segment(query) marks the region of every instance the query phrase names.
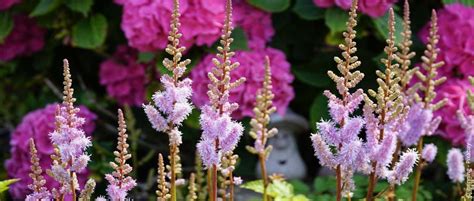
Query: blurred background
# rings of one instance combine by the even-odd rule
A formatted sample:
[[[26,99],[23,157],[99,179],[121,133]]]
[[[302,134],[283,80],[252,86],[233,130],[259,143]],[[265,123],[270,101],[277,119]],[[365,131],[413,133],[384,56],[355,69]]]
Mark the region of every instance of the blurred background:
[[[92,159],[88,171],[79,176],[84,182],[87,174],[98,181],[97,194],[105,194],[104,174],[112,171],[107,162],[113,160],[117,131],[117,108],[125,109],[133,157],[133,175],[140,184],[132,193],[136,199],[154,196],[157,153],[168,153],[168,136],[152,129],[141,107],[142,103],[148,103],[153,92],[160,89],[159,76],[168,73],[161,63],[164,57],[172,5],[172,0],[117,0],[113,1],[85,0],[0,0],[0,159],[3,164],[0,168],[0,179],[22,178],[1,196],[5,199],[22,199],[28,192],[29,159],[27,141],[31,137],[36,140],[43,168],[49,167],[50,155],[53,151],[47,135],[54,127],[55,104],[61,102],[62,82],[62,59],[67,58],[70,64],[77,103],[81,108],[80,116],[86,117],[85,131],[93,138],[93,146],[89,149]],[[307,195],[311,200],[333,200],[335,181],[319,166],[309,139],[310,133],[315,132],[315,123],[321,119],[328,119],[327,100],[322,94],[325,89],[334,90],[335,86],[326,74],[326,70],[336,70],[333,57],[341,53],[337,46],[342,40],[351,0],[233,0],[233,11],[235,60],[242,64],[233,75],[247,77],[247,82],[232,92],[231,99],[242,106],[233,115],[248,128],[256,93],[263,79],[264,57],[268,55],[272,64],[274,101],[278,111],[272,125],[284,128],[281,136],[272,142],[276,146],[271,163],[276,172],[286,173],[296,192]],[[427,137],[425,141],[437,144],[439,151],[435,162],[429,165],[423,174],[419,200],[451,200],[453,191],[452,185],[446,175],[446,153],[451,146],[464,146],[464,133],[455,116],[456,110],[461,107],[467,112],[466,90],[474,88],[467,82],[467,76],[474,74],[474,0],[410,0],[413,48],[417,55],[412,63],[417,65],[424,49],[431,10],[436,8],[439,17],[441,60],[447,62],[440,72],[450,80],[437,89],[439,99],[448,98],[448,105],[435,114],[443,117],[443,122],[436,136]],[[181,0],[182,43],[188,48],[184,58],[192,58],[188,74],[194,81],[193,103],[198,107],[207,102],[207,72],[212,66],[211,58],[215,52],[225,13],[223,0]],[[359,59],[362,63],[360,69],[366,76],[359,86],[365,90],[376,88],[375,70],[383,68],[381,61],[387,35],[387,10],[392,6],[396,13],[397,42],[401,39],[400,35],[403,10],[403,0],[359,0],[359,14],[356,39]],[[182,162],[185,176],[195,169],[195,145],[200,138],[199,111],[195,109],[183,126]],[[236,151],[241,157],[236,172],[245,182],[256,178],[257,158],[246,151],[244,146],[253,143],[251,137],[245,134]],[[397,196],[404,199],[410,197],[412,181],[397,189]],[[364,196],[366,177],[356,176],[356,185],[361,187],[355,193],[355,198]],[[380,184],[379,191],[387,184]],[[48,180],[48,185],[55,184]]]

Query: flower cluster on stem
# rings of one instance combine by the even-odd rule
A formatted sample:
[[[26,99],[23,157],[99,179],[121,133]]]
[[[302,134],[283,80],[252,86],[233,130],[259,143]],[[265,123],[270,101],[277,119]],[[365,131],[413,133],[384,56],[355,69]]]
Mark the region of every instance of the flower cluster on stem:
[[[365,153],[362,140],[358,136],[364,124],[364,120],[360,117],[352,117],[350,116],[358,107],[363,99],[363,91],[358,89],[351,93],[350,89],[354,88],[363,78],[364,74],[359,71],[352,71],[362,64],[354,54],[357,50],[355,41],[356,33],[354,29],[357,24],[357,0],[353,0],[349,14],[349,18],[346,24],[348,29],[343,33],[344,39],[344,43],[338,46],[342,51],[342,58],[336,56],[334,59],[337,64],[337,68],[341,75],[337,75],[332,71],[328,71],[328,75],[336,84],[337,90],[341,97],[340,98],[328,91],[323,92],[329,100],[329,112],[333,120],[317,122],[318,133],[312,134],[311,138],[316,155],[322,165],[327,167],[336,171],[336,177],[337,183],[336,189],[337,201],[341,200],[343,195],[350,197],[354,186],[345,184],[353,184],[352,177],[354,171],[368,171],[369,165]],[[331,147],[334,147],[335,153],[331,152]]]
[[[238,108],[238,104],[229,102],[230,90],[234,89],[244,82],[246,78],[240,78],[232,82],[230,72],[239,66],[239,62],[232,62],[231,58],[235,53],[231,51],[230,46],[233,40],[231,37],[232,27],[232,4],[231,0],[226,0],[226,15],[223,30],[217,55],[213,60],[215,67],[208,73],[208,77],[211,82],[208,86],[209,88],[208,95],[210,102],[201,108],[202,112],[200,116],[200,122],[202,131],[203,131],[200,142],[197,144],[197,148],[206,169],[210,169],[211,177],[210,201],[216,201],[217,197],[217,171],[224,153],[233,151],[241,137],[243,130],[242,125],[231,118],[231,113]]]
[[[186,71],[186,67],[191,61],[188,59],[182,61],[182,55],[186,48],[180,45],[180,39],[182,35],[179,31],[180,23],[179,19],[180,15],[179,10],[179,0],[174,0],[174,4],[169,35],[169,43],[166,48],[165,51],[172,56],[172,59],[164,58],[163,63],[164,67],[171,72],[171,75],[164,74],[160,79],[165,89],[157,92],[152,96],[155,106],[149,104],[143,106],[146,114],[154,129],[160,132],[164,132],[168,134],[169,138],[170,153],[169,157],[170,165],[166,166],[169,173],[171,200],[175,201],[177,198],[176,189],[178,177],[181,173],[181,167],[179,153],[179,146],[182,142],[182,134],[179,127],[191,112],[193,108],[189,100],[192,94],[192,87],[191,89],[192,80],[188,78],[180,80]]]
[[[110,162],[110,166],[115,170],[110,174],[106,174],[105,177],[109,184],[106,189],[109,197],[112,200],[123,201],[126,199],[128,192],[136,186],[136,182],[133,178],[127,175],[132,171],[132,167],[125,162],[133,156],[128,152],[129,143],[127,143],[128,135],[126,132],[126,125],[125,121],[124,116],[121,110],[119,108],[118,113],[118,125],[119,123],[118,132],[118,136],[117,151],[113,152],[115,156],[115,162]]]
[[[439,40],[436,11],[432,10],[430,33],[428,39],[428,43],[422,57],[422,69],[425,73],[417,70],[416,75],[420,82],[416,84],[419,88],[421,92],[421,98],[415,93],[415,98],[418,102],[416,107],[420,107],[423,112],[419,113],[421,116],[420,121],[416,123],[413,121],[412,127],[418,127],[417,134],[413,136],[408,145],[417,144],[417,150],[423,150],[423,136],[430,136],[436,131],[441,121],[441,117],[433,117],[433,112],[441,108],[446,103],[446,99],[437,102],[433,102],[436,97],[435,87],[440,85],[446,81],[446,77],[438,78],[438,73],[437,69],[443,66],[445,62],[437,61],[439,50],[437,44]],[[416,169],[414,184],[414,188],[412,194],[412,200],[416,201],[417,191],[420,181],[422,169],[425,163],[424,157],[422,157]]]
[[[61,184],[59,191],[53,188],[53,195],[62,197],[67,194],[72,194],[72,198],[76,200],[76,191],[81,189],[77,181],[76,173],[83,171],[86,167],[91,157],[86,153],[86,149],[91,145],[91,141],[85,134],[82,126],[86,121],[82,118],[78,117],[79,108],[74,107],[75,98],[73,96],[73,92],[71,76],[68,62],[65,58],[63,61],[64,65],[64,83],[63,101],[62,105],[58,107],[56,117],[56,128],[50,135],[51,142],[56,148],[56,153],[53,157],[53,163],[49,172],[52,177]]]
[[[46,200],[51,199],[51,195],[50,193],[44,185],[45,185],[46,181],[42,175],[43,170],[42,169],[40,165],[40,162],[37,154],[37,150],[33,139],[31,138],[30,137],[29,143],[31,159],[31,172],[29,175],[33,182],[27,186],[32,190],[32,193],[28,195],[27,196],[25,200],[30,201],[42,200]]]
[[[251,137],[255,140],[253,147],[247,145],[247,150],[252,153],[258,155],[261,167],[261,173],[263,180],[264,189],[263,190],[263,200],[266,201],[268,200],[267,189],[268,183],[269,185],[268,176],[266,170],[266,161],[272,149],[272,145],[266,146],[268,139],[272,137],[278,133],[278,130],[275,128],[267,128],[270,121],[270,115],[277,110],[274,106],[272,101],[275,95],[272,92],[272,86],[271,75],[270,60],[267,55],[265,58],[265,74],[262,88],[257,92],[256,101],[256,106],[254,109],[254,117],[250,120],[251,129],[249,133]]]

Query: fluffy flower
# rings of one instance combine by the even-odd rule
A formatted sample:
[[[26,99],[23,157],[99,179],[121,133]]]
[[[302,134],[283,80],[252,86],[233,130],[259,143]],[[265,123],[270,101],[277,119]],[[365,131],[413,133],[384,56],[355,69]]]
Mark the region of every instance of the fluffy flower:
[[[329,147],[326,143],[322,138],[320,134],[313,134],[312,136],[311,134],[311,139],[315,152],[315,156],[319,159],[319,163],[324,166],[331,167],[329,168],[334,168],[337,164],[335,159]]]
[[[8,174],[10,178],[20,178],[21,180],[11,185],[9,190],[14,199],[24,199],[25,197],[30,191],[26,186],[32,182],[28,175],[30,168],[28,141],[29,138],[34,138],[38,152],[38,156],[40,160],[40,165],[43,170],[50,169],[51,160],[50,155],[54,152],[53,147],[49,139],[48,134],[55,129],[54,121],[56,109],[59,104],[51,104],[43,108],[31,112],[24,116],[21,122],[16,128],[12,135],[10,143],[11,147],[11,151],[10,151],[12,158],[7,160],[5,164]],[[82,126],[86,134],[90,135],[95,128],[94,120],[97,118],[95,114],[91,112],[85,107],[80,107],[80,111],[77,115],[85,119],[85,124]],[[44,172],[43,172],[46,182],[45,186],[49,188],[60,186]],[[89,172],[85,171],[77,174],[77,177],[81,184],[85,183],[88,173]]]
[[[460,149],[456,148],[453,148],[449,150],[447,157],[448,172],[447,173],[452,182],[457,182],[462,183],[464,180],[465,167],[464,166],[464,159],[463,154],[462,154]]]
[[[431,121],[433,118],[433,114],[431,110],[424,109],[421,103],[412,105],[408,112],[407,116],[401,129],[398,136],[404,146],[411,146],[416,144],[421,136],[428,133],[426,132],[431,129]]]
[[[117,49],[112,58],[107,59],[101,63],[99,72],[100,84],[106,87],[108,94],[115,99],[122,105],[139,105],[143,103],[145,98],[145,89],[147,81],[145,73],[146,69],[146,64],[137,63],[137,52],[131,48],[123,45],[117,47]]]
[[[211,168],[213,164],[219,164],[220,160],[220,156],[216,149],[215,150],[215,145],[213,141],[209,140],[201,140],[197,145],[197,150],[201,156],[202,162],[206,168]]]
[[[438,95],[436,100],[439,100],[443,98],[447,98],[447,103],[442,109],[435,111],[435,116],[440,116],[443,120],[439,127],[439,132],[441,136],[448,140],[454,145],[459,145],[464,144],[465,138],[466,136],[457,117],[457,112],[459,109],[466,112],[466,116],[472,114],[470,111],[467,100],[467,95],[466,90],[474,90],[474,88],[468,81],[456,79],[450,79],[445,83],[441,85],[437,90]]]
[[[474,24],[470,22],[474,21],[474,8],[457,3],[447,5],[442,9],[438,11],[438,24],[440,37],[438,45],[441,51],[438,57],[438,61],[444,61],[445,65],[439,69],[441,74],[446,76],[449,78],[454,76],[457,77],[462,77],[470,75],[474,75],[474,63],[472,62],[474,59],[474,36],[471,34],[474,30]],[[429,21],[419,34],[421,40],[425,43],[427,43],[427,37],[429,33]]]
[[[430,163],[435,159],[437,152],[437,147],[433,144],[425,144],[421,154],[421,158],[429,163]]]
[[[233,81],[241,77],[246,77],[246,82],[234,89],[230,93],[230,101],[238,103],[240,107],[233,113],[232,117],[239,119],[245,116],[252,116],[255,105],[255,97],[257,90],[262,87],[264,76],[264,64],[265,56],[268,55],[270,59],[272,75],[272,91],[275,96],[273,100],[273,104],[280,115],[284,115],[289,103],[294,98],[294,92],[291,83],[293,80],[293,76],[290,71],[290,65],[286,59],[284,53],[279,50],[272,48],[266,48],[261,50],[247,51],[237,51],[235,55],[231,60],[240,62],[240,67],[232,71],[231,77]],[[207,93],[207,86],[210,82],[208,78],[208,72],[212,69],[213,65],[212,61],[213,55],[207,55],[192,71],[190,76],[194,81],[192,86],[194,93],[192,98],[194,103],[198,106],[202,106],[208,102]]]
[[[1,41],[0,44],[0,61],[8,61],[20,56],[30,55],[40,50],[44,47],[44,39],[45,31],[41,28],[31,19],[26,16],[22,15],[16,15],[13,17],[14,23],[13,28],[10,34],[4,39],[3,44]],[[0,9],[4,5],[5,1],[0,1]],[[9,1],[5,2],[8,3]]]
[[[0,10],[6,10],[13,6],[13,5],[17,4],[21,2],[21,0],[0,0]]]
[[[407,150],[409,151],[404,152],[400,159],[396,164],[392,171],[389,174],[387,180],[388,178],[389,183],[399,185],[403,183],[407,180],[409,175],[413,170],[415,168],[413,168],[416,163],[418,159],[418,154],[416,151],[412,150]]]
[[[158,1],[149,0],[137,1],[129,1],[117,0],[116,3],[123,5],[123,9],[122,22],[121,26],[130,45],[142,51],[152,51],[165,48],[167,43],[167,35],[169,31],[169,25],[172,9],[172,1],[166,1],[162,0]],[[180,1],[181,24],[183,36],[181,40],[183,46],[190,48],[194,45],[200,46],[205,45],[210,46],[219,38],[223,24],[225,13],[224,2],[216,0],[190,0],[190,1]],[[264,46],[274,33],[272,26],[270,14],[256,9],[248,5],[244,0],[234,2],[234,20],[236,24],[244,29],[249,40],[253,42],[253,48]]]
[[[397,2],[397,0],[359,0],[359,7],[362,13],[366,14],[372,17],[379,17],[383,15],[389,8],[393,6],[393,4]],[[336,6],[345,10],[348,10],[351,6],[351,0],[313,0],[313,2],[316,6],[324,8],[328,8],[334,6]]]

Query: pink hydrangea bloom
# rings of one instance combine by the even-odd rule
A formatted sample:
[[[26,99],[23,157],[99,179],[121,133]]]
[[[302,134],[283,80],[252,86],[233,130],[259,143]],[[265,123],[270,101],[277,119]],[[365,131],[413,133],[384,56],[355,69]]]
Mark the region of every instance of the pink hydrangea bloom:
[[[17,4],[21,2],[21,0],[0,0],[0,11],[2,10],[6,10],[13,6],[15,4]]]
[[[13,17],[14,23],[13,28],[10,34],[4,39],[3,43],[0,43],[0,61],[8,61],[17,57],[20,56],[30,55],[40,50],[44,47],[44,39],[45,31],[41,28],[31,19],[26,16],[22,15],[16,15]],[[0,3],[0,7],[1,5],[4,3]]]
[[[361,12],[368,15],[372,17],[379,17],[385,14],[385,12],[397,2],[397,0],[359,0],[358,5]],[[341,8],[345,10],[348,10],[351,6],[351,0],[313,0],[313,3],[317,6],[323,8],[328,8],[334,6],[340,7]]]
[[[99,75],[101,84],[105,86],[109,95],[117,100],[121,105],[139,105],[143,103],[145,98],[145,90],[147,82],[146,73],[146,64],[137,63],[137,52],[131,48],[126,46],[119,46],[113,57],[101,63]]]
[[[467,95],[466,90],[473,90],[474,92],[474,87],[466,80],[461,80],[452,78],[438,88],[437,89],[437,99],[436,101],[441,99],[446,98],[448,102],[442,109],[436,111],[434,115],[442,117],[442,122],[439,128],[439,132],[441,136],[447,139],[455,145],[459,145],[464,144],[465,139],[465,135],[460,123],[457,117],[457,112],[460,108],[468,114],[466,115],[472,114],[470,111],[467,100]]]
[[[474,8],[460,4],[450,4],[445,6],[445,8],[438,11],[438,24],[440,37],[438,45],[441,51],[437,59],[445,62],[445,66],[439,69],[441,74],[448,77],[474,75],[474,63],[472,62],[474,59],[474,36],[470,33],[474,32]],[[425,43],[428,43],[429,25],[429,21],[419,34],[420,39]]]
[[[141,51],[152,51],[164,49],[166,47],[172,8],[172,1],[166,0],[131,0],[127,1],[123,0],[114,1],[124,7],[121,26],[129,43],[129,45]],[[181,25],[182,36],[181,41],[182,45],[189,49],[194,45],[200,46],[205,45],[210,46],[215,43],[221,34],[222,24],[225,15],[224,2],[217,0],[190,0],[188,1],[180,1]],[[234,1],[234,11],[233,15],[236,26],[243,28],[252,44],[252,48],[263,47],[268,40],[273,36],[274,32],[271,19],[271,14],[254,8],[250,6],[244,1]]]
[[[57,104],[51,104],[43,108],[31,112],[24,116],[21,123],[17,127],[13,133],[10,141],[12,158],[7,160],[5,164],[8,174],[10,178],[20,178],[20,181],[11,185],[10,190],[11,195],[16,199],[24,199],[27,194],[31,193],[27,186],[32,180],[28,175],[30,172],[30,160],[28,140],[32,137],[35,141],[38,152],[38,156],[40,160],[40,164],[43,170],[49,169],[51,164],[50,154],[53,154],[53,147],[48,134],[55,129],[55,116]],[[85,132],[90,135],[95,128],[94,120],[97,118],[95,114],[90,111],[85,107],[81,106],[80,109],[79,116],[85,118],[85,123],[83,127]],[[46,182],[45,186],[49,188],[60,186],[54,180],[43,172]],[[87,178],[88,171],[83,172],[78,174],[78,179],[80,184],[84,184]]]
[[[266,49],[251,51],[237,51],[232,60],[240,62],[240,67],[234,70],[231,76],[233,81],[237,78],[246,77],[246,82],[230,92],[230,101],[238,103],[240,107],[231,115],[239,119],[245,116],[252,116],[255,102],[255,97],[257,90],[261,88],[264,77],[264,58],[267,54],[270,59],[272,75],[272,92],[276,95],[272,102],[280,115],[284,115],[289,103],[294,98],[294,92],[291,83],[294,78],[290,71],[290,65],[286,59],[284,53],[279,50],[272,48],[264,48]],[[209,82],[207,74],[213,66],[212,59],[214,55],[207,55],[192,71],[190,75],[193,81],[193,89],[194,93],[192,98],[194,103],[198,106],[202,106],[208,102],[207,93],[207,86]]]

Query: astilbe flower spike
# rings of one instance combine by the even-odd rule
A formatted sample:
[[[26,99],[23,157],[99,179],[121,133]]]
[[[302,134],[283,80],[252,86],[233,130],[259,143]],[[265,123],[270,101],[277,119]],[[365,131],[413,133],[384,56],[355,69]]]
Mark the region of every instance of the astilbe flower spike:
[[[76,190],[80,190],[77,180],[76,173],[81,172],[85,169],[91,157],[86,152],[86,150],[91,144],[90,138],[86,136],[81,126],[86,122],[83,118],[78,117],[79,108],[74,107],[75,98],[73,96],[73,92],[71,76],[68,62],[65,58],[63,61],[64,65],[64,90],[63,103],[58,107],[56,117],[56,128],[50,135],[51,142],[56,148],[53,157],[53,163],[49,172],[52,177],[61,184],[60,190],[53,189],[52,192],[54,197],[61,196],[61,197],[67,194],[72,194],[72,198],[76,200]]]
[[[399,185],[403,183],[407,180],[409,175],[413,170],[414,165],[415,165],[418,160],[418,155],[417,151],[410,149],[403,153],[403,154],[400,158],[399,162],[396,163],[393,169],[386,174],[388,174],[387,179],[391,185]]]
[[[425,144],[421,154],[421,159],[422,159],[427,162],[430,163],[435,159],[437,153],[437,149],[436,145],[432,144]]]
[[[238,104],[229,102],[229,95],[231,90],[237,87],[245,81],[245,78],[240,78],[233,82],[231,82],[230,72],[239,66],[239,62],[232,62],[230,59],[235,53],[230,50],[230,45],[234,39],[231,38],[232,26],[232,0],[226,0],[226,15],[223,30],[217,55],[213,60],[215,67],[208,75],[210,81],[208,95],[210,103],[202,107],[202,112],[200,116],[200,123],[203,131],[200,142],[197,145],[198,152],[202,158],[203,163],[207,169],[211,169],[210,198],[211,201],[216,201],[217,197],[217,171],[224,153],[231,152],[236,146],[243,132],[243,128],[241,124],[232,120],[230,114],[238,108]]]
[[[398,48],[395,45],[395,29],[394,10],[390,9],[388,22],[389,26],[387,44],[384,50],[387,56],[386,58],[381,60],[385,67],[385,72],[376,70],[378,87],[377,91],[369,90],[368,92],[371,97],[376,98],[374,103],[367,95],[365,99],[364,114],[366,122],[367,134],[367,152],[373,168],[370,172],[369,185],[366,198],[369,201],[373,200],[373,192],[377,182],[377,178],[385,178],[396,182],[392,182],[391,188],[393,189],[395,184],[400,184],[406,180],[402,179],[391,179],[390,177],[392,172],[397,172],[395,169],[389,170],[389,167],[397,168],[397,164],[401,164],[411,162],[415,165],[418,155],[415,160],[399,161],[393,161],[393,156],[396,150],[397,138],[399,128],[403,125],[403,121],[408,107],[405,103],[404,99],[400,90],[400,83],[401,79],[398,74],[399,64],[394,63],[398,57],[396,53]],[[412,167],[406,165],[403,167]]]
[[[178,177],[181,173],[181,167],[179,153],[179,146],[182,142],[182,134],[179,127],[191,112],[193,108],[189,100],[192,93],[192,87],[191,89],[192,80],[188,78],[181,80],[179,79],[184,75],[187,65],[192,61],[188,59],[182,61],[182,55],[186,48],[180,45],[180,39],[182,35],[179,31],[180,23],[179,19],[180,15],[179,10],[179,0],[173,0],[174,4],[171,23],[171,29],[169,33],[169,43],[165,50],[168,54],[172,55],[172,59],[164,58],[163,63],[164,67],[171,71],[171,75],[164,74],[160,80],[164,86],[164,90],[156,92],[152,97],[156,107],[149,105],[143,106],[150,122],[157,131],[167,133],[169,137],[170,155],[169,154],[170,165],[166,167],[169,173],[170,181],[171,200],[175,201],[177,198],[176,189]]]
[[[197,193],[197,189],[195,181],[196,179],[195,173],[191,173],[190,175],[188,188],[189,192],[187,198],[188,201],[194,201],[198,199]]]
[[[462,154],[460,149],[456,148],[453,148],[448,151],[447,160],[448,171],[447,173],[452,182],[457,183],[462,183],[464,180],[465,167],[464,166],[464,159],[463,154]]]
[[[419,104],[428,114],[424,115],[424,123],[420,125],[412,125],[420,127],[417,129],[423,132],[416,136],[419,139],[414,142],[417,142],[417,149],[420,150],[423,148],[423,135],[428,136],[433,134],[438,127],[441,121],[441,117],[433,118],[433,112],[439,109],[444,105],[445,105],[447,100],[442,100],[437,102],[433,102],[436,97],[435,87],[440,85],[446,81],[446,77],[438,78],[438,74],[437,69],[444,65],[444,61],[437,61],[439,50],[437,46],[439,40],[436,11],[432,9],[430,33],[428,39],[429,41],[422,57],[422,68],[426,74],[424,74],[420,71],[415,72],[420,82],[419,86],[423,96],[415,99],[421,100]],[[417,191],[421,177],[421,173],[424,163],[423,157],[416,168],[414,187],[412,194],[412,200],[416,201]]]
[[[45,185],[46,181],[42,175],[41,175],[43,171],[39,163],[40,163],[39,159],[37,155],[37,150],[33,139],[31,137],[29,141],[31,160],[31,172],[29,175],[33,182],[27,186],[33,191],[33,192],[27,196],[25,200],[27,201],[46,200],[51,199],[51,195],[50,193],[44,185]]]
[[[261,173],[263,180],[263,199],[264,201],[268,200],[267,194],[268,178],[266,171],[266,161],[272,149],[272,145],[266,146],[268,139],[272,137],[277,134],[278,130],[275,128],[268,129],[267,127],[270,122],[270,115],[276,111],[276,107],[274,107],[272,102],[274,95],[272,92],[271,71],[270,66],[270,60],[268,56],[265,59],[265,74],[263,83],[263,87],[257,92],[256,101],[256,106],[254,109],[255,116],[250,120],[251,130],[249,133],[252,138],[255,139],[254,146],[247,146],[247,150],[252,153],[258,155],[261,167]]]
[[[126,125],[125,121],[124,116],[121,110],[119,108],[118,113],[118,125],[119,123],[118,132],[118,138],[117,149],[114,153],[115,157],[115,162],[110,162],[110,166],[115,170],[110,174],[106,174],[105,177],[109,184],[107,187],[107,193],[110,199],[114,201],[122,201],[126,200],[128,192],[136,186],[136,182],[133,178],[127,175],[132,171],[132,168],[126,161],[132,157],[132,156],[128,151],[129,144],[127,142],[128,135],[126,132]]]
[[[84,188],[81,192],[79,196],[79,201],[90,201],[91,199],[92,194],[93,194],[95,189],[96,183],[93,179],[89,179],[86,183]]]
[[[472,200],[472,191],[474,188],[473,167],[472,164],[474,157],[473,158],[474,149],[473,151],[474,141],[474,115],[470,115],[466,116],[460,108],[457,113],[459,121],[461,125],[465,132],[466,137],[466,141],[465,162],[468,169],[466,173],[466,181],[465,194],[462,199],[468,200]],[[467,90],[468,98],[469,105],[471,110],[474,111],[474,96],[472,90]],[[474,77],[469,77],[471,84],[474,85]]]
[[[412,35],[411,27],[410,12],[410,8],[408,0],[405,0],[404,5],[403,25],[403,30],[401,33],[402,39],[400,44],[398,44],[400,50],[397,54],[397,57],[394,59],[400,64],[400,68],[396,72],[400,78],[400,82],[401,92],[404,93],[404,97],[411,96],[414,90],[408,87],[415,73],[418,71],[418,68],[411,68],[411,59],[417,54],[410,50],[411,46],[413,43],[411,39]],[[404,100],[407,101],[409,100]]]
[[[352,183],[352,175],[354,171],[366,171],[369,166],[366,155],[365,155],[362,142],[358,135],[364,124],[364,120],[359,117],[351,117],[350,115],[356,110],[363,99],[363,91],[359,89],[352,93],[349,90],[357,85],[363,79],[364,74],[359,71],[352,71],[362,64],[354,54],[357,50],[355,41],[356,33],[354,29],[357,24],[357,6],[358,0],[353,0],[349,14],[349,18],[346,24],[348,29],[343,33],[344,39],[344,43],[338,46],[342,51],[342,58],[336,56],[334,59],[337,64],[337,68],[341,75],[337,75],[332,71],[328,71],[328,75],[336,84],[338,93],[342,96],[340,98],[328,91],[323,92],[329,100],[329,112],[333,120],[317,122],[318,133],[312,134],[311,138],[315,151],[315,155],[318,157],[320,164],[336,171],[337,184],[336,189],[337,201],[341,200],[343,196],[349,196],[355,185],[344,185],[347,183]],[[330,147],[335,147],[335,154],[332,153]]]
[[[166,180],[166,175],[164,162],[162,154],[160,153],[158,157],[157,183],[158,187],[156,191],[157,199],[157,201],[163,201],[167,200],[171,198],[171,195],[169,194],[168,183]]]

